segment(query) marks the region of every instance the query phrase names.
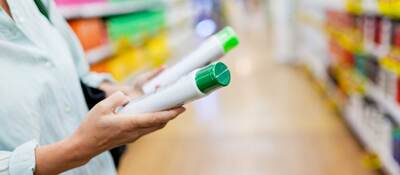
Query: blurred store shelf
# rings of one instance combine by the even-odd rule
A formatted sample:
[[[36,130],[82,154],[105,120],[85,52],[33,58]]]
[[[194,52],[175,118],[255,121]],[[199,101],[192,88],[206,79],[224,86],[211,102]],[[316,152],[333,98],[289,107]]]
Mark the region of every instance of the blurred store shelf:
[[[389,70],[382,62],[383,58],[391,57],[391,49],[397,43],[391,43],[390,40],[380,43],[372,39],[371,34],[362,29],[369,29],[374,30],[378,26],[385,30],[375,30],[376,36],[380,36],[396,38],[396,33],[382,34],[389,26],[395,28],[399,5],[392,1],[365,0],[359,1],[345,0],[347,1],[337,0],[328,1],[318,0],[303,0],[298,18],[301,43],[299,43],[303,63],[309,68],[318,81],[332,87],[325,91],[332,101],[332,94],[343,94],[344,103],[338,109],[343,115],[349,126],[358,137],[362,144],[371,155],[375,155],[379,162],[374,169],[380,168],[389,174],[400,174],[399,162],[396,158],[398,146],[394,145],[397,139],[393,133],[400,122],[400,103],[398,97],[392,92],[396,86],[396,80],[391,78],[398,76],[399,65],[395,63],[389,65],[393,70]],[[370,22],[373,26],[368,27],[366,21]],[[386,77],[384,82],[381,76]]]
[[[76,5],[60,6],[59,9],[63,16],[68,19],[77,18],[86,18],[97,17],[117,15],[131,13],[136,11],[140,11],[148,9],[157,8],[163,5],[163,0],[137,0],[135,1],[114,2],[104,3],[92,3]]]
[[[373,83],[366,83],[366,94],[371,97],[379,103],[384,109],[386,111],[392,115],[396,121],[400,123],[400,106],[395,101],[390,99],[386,96],[380,91],[379,92],[378,88],[373,85],[371,84]]]
[[[118,52],[125,51],[115,48],[120,48],[121,41],[119,37],[116,41],[112,34],[116,31],[109,28],[118,26],[110,21],[114,19],[120,20],[124,18],[132,18],[132,20],[139,20],[143,17],[148,17],[147,22],[157,22],[157,24],[151,25],[151,29],[146,29],[142,22],[135,22],[144,29],[136,28],[137,30],[130,29],[137,34],[123,38],[127,41],[125,44],[138,46],[142,46],[147,42],[166,34],[166,40],[171,53],[174,55],[180,55],[182,49],[178,46],[187,45],[194,40],[194,35],[193,26],[195,13],[189,0],[135,0],[133,1],[122,1],[106,2],[71,4],[61,3],[57,5],[61,12],[73,26],[75,32],[78,32],[80,39],[86,47],[86,58],[91,65],[95,65],[101,63],[107,59],[113,59]],[[87,29],[98,31],[96,33],[109,33],[104,36],[104,34],[100,37],[100,34],[88,37]],[[147,16],[156,13],[147,13],[145,10],[158,11],[161,17],[156,19],[157,16]],[[97,43],[94,47],[91,38],[95,38]],[[120,23],[119,25],[126,25],[126,23]],[[105,38],[106,42],[101,42]],[[129,49],[130,47],[124,47]]]
[[[392,146],[390,135],[391,135],[390,126],[385,125],[385,119],[377,120],[374,121],[375,126],[371,127],[371,122],[362,118],[366,116],[364,116],[357,110],[353,107],[350,107],[356,103],[354,100],[349,100],[352,101],[349,105],[344,107],[343,115],[352,131],[356,134],[358,138],[362,143],[365,149],[372,154],[376,155],[379,159],[380,164],[388,174],[396,175],[400,173],[400,170],[396,161],[392,158],[391,150],[387,148]],[[371,85],[366,93],[376,100],[380,100],[384,99]],[[399,113],[398,109],[394,108],[390,102],[384,105],[390,108],[390,110],[395,110],[391,112]]]

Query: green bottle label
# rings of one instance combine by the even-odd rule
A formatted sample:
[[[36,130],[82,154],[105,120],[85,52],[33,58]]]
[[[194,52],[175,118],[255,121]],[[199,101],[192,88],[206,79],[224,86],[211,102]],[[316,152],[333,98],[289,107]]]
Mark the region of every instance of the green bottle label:
[[[231,76],[230,72],[228,68],[225,64],[221,62],[217,62],[209,65],[201,69],[197,72],[195,77],[196,83],[197,86],[202,93],[208,93],[221,87],[225,87],[229,85],[231,81]]]

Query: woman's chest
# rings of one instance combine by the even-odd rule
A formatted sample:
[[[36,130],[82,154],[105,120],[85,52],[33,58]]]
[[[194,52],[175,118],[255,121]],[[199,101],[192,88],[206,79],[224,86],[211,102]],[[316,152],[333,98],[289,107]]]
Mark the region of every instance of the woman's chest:
[[[57,58],[57,51],[47,52],[28,44],[23,45],[14,43],[9,41],[0,41],[0,97],[7,100],[2,101],[1,108],[18,112],[17,107],[24,107],[34,109],[38,109],[52,107],[56,110],[58,108],[68,106],[73,106],[77,101],[81,102],[82,98],[79,80],[73,61],[69,58],[61,56]]]

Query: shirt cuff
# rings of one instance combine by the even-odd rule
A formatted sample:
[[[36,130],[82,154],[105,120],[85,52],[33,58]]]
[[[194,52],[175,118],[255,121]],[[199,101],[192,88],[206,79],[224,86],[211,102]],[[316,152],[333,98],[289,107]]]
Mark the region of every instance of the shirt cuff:
[[[33,175],[36,165],[35,149],[38,145],[36,141],[30,141],[16,148],[12,154],[10,159],[9,162],[9,169],[10,175]]]
[[[89,86],[93,88],[98,88],[98,86],[102,83],[107,81],[112,82],[114,82],[114,80],[110,74],[104,73],[89,73],[89,74],[82,77],[81,78],[82,82],[86,84],[85,85]]]

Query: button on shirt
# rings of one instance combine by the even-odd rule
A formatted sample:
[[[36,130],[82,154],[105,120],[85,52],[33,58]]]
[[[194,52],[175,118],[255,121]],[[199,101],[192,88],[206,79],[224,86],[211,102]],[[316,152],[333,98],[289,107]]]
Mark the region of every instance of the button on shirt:
[[[7,0],[13,19],[0,9],[0,121],[0,175],[32,175],[35,167],[35,158],[34,149],[39,145],[50,144],[62,140],[74,132],[88,111],[80,84],[80,79],[89,86],[96,87],[102,82],[110,77],[106,75],[90,73],[87,63],[84,59],[84,54],[78,41],[61,15],[56,12],[55,6],[51,0],[43,0],[49,11],[51,24],[40,12],[32,0]],[[104,153],[92,159],[92,160],[84,166],[65,172],[64,175],[115,175],[116,171],[109,153]]]

